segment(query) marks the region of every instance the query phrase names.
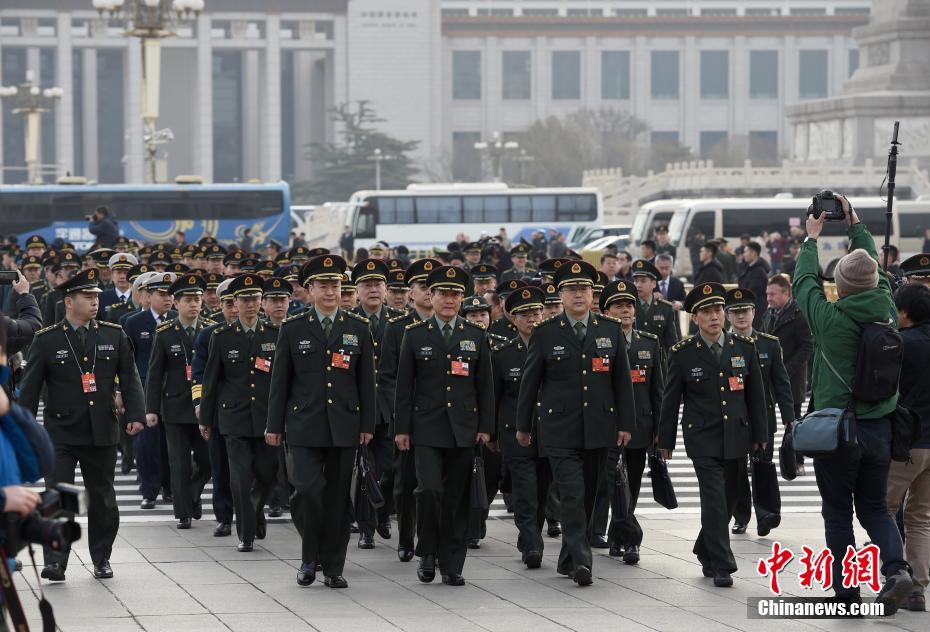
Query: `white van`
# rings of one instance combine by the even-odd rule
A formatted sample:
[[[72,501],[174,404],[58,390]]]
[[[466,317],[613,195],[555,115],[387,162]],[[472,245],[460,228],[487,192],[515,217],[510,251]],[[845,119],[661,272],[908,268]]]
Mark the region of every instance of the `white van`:
[[[631,230],[631,243],[637,245],[646,239],[652,239],[657,225],[669,225],[669,240],[677,249],[676,276],[691,276],[700,246],[706,240],[723,236],[734,249],[739,245],[740,235],[748,234],[763,247],[763,257],[771,259],[762,235],[777,233],[789,239],[791,227],[797,226],[803,231],[810,199],[778,196],[771,198],[719,198],[666,200],[651,202],[643,206],[637,214]],[[930,199],[896,202],[892,220],[891,244],[898,246],[902,259],[921,250],[926,231],[930,228]],[[850,201],[874,237],[880,251],[885,231],[885,201],[876,197],[851,197]],[[821,265],[827,270],[831,262],[845,254],[847,243],[845,222],[828,222],[819,241]]]

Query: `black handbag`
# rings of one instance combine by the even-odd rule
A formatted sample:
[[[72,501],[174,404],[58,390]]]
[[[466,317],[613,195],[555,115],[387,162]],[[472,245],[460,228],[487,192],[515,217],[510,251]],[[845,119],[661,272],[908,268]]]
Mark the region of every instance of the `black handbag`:
[[[678,503],[674,488],[669,473],[667,463],[656,448],[648,454],[649,473],[652,489],[654,501],[667,509],[671,510],[678,507]]]
[[[350,491],[350,496],[355,520],[360,526],[367,525],[373,529],[378,523],[377,509],[383,507],[385,501],[382,491],[370,466],[367,446],[360,445],[356,451],[355,463],[353,469]]]
[[[757,449],[752,458],[752,496],[757,507],[763,509],[772,514],[781,514],[781,500],[775,465],[765,454],[764,450]]]
[[[471,482],[470,505],[471,510],[478,511],[484,511],[489,509],[489,501],[486,490],[484,461],[480,453],[479,446],[476,446],[473,459]]]
[[[619,451],[615,472],[614,491],[614,500],[612,509],[615,513],[614,519],[621,520],[628,518],[631,499],[631,495],[626,460],[625,450],[622,446]]]
[[[797,458],[793,443],[793,438],[791,430],[791,425],[785,429],[782,439],[782,443],[779,450],[779,466],[781,477],[788,481],[794,480],[797,476]]]

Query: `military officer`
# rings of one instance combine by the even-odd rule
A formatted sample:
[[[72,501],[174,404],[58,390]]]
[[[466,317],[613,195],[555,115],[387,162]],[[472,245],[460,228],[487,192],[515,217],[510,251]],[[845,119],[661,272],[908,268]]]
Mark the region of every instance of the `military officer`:
[[[495,290],[497,286],[499,273],[497,268],[492,265],[483,263],[475,266],[469,271],[473,282],[473,294],[482,296],[485,292]]]
[[[172,489],[173,507],[178,529],[190,529],[192,519],[200,519],[202,515],[201,495],[211,475],[210,461],[207,444],[199,433],[192,397],[191,387],[195,339],[201,330],[214,323],[199,317],[202,306],[202,296],[207,283],[196,274],[187,274],[176,279],[169,288],[177,309],[177,317],[158,326],[150,356],[145,389],[147,425],[152,426],[161,422],[166,436]]]
[[[340,290],[341,295],[340,306],[344,311],[351,311],[355,309],[358,303],[356,286],[347,273],[341,281]]]
[[[43,297],[43,302],[41,306],[43,323],[57,323],[61,319],[56,319],[56,306],[64,297],[64,291],[60,286],[77,273],[81,266],[80,260],[73,251],[64,251],[57,255],[52,266],[53,277],[52,288]]]
[[[387,297],[387,304],[394,309],[402,311],[407,311],[409,307],[408,302],[408,287],[405,280],[405,271],[402,269],[391,270],[388,278],[387,285],[388,292]]]
[[[505,310],[501,316],[490,324],[488,331],[507,340],[511,339],[517,335],[516,328]],[[499,286],[497,292],[498,300],[503,304],[510,293],[516,289],[525,285],[523,281],[519,279],[508,279]]]
[[[484,330],[458,316],[469,279],[466,271],[452,266],[441,266],[430,273],[427,279],[434,313],[432,318],[408,325],[401,346],[397,372],[395,402],[395,441],[401,452],[415,446],[417,517],[417,553],[421,558],[417,573],[419,580],[428,583],[434,579],[438,556],[443,584],[464,586],[462,574],[466,553],[465,540],[469,515],[469,484],[476,444],[489,442],[493,426],[493,402],[489,396],[493,388],[489,351]]]
[[[552,537],[559,537],[562,532],[559,520],[560,506],[557,487],[553,480],[550,484],[550,491],[546,504],[547,536]],[[543,312],[543,320],[563,314],[563,307],[560,295],[554,283],[546,282],[540,287],[544,291]],[[551,276],[554,276],[555,272],[568,259],[551,260]]]
[[[681,422],[686,453],[692,461],[699,484],[701,503],[701,528],[693,548],[705,577],[712,577],[715,587],[732,587],[732,573],[738,568],[729,543],[728,525],[736,502],[740,469],[750,449],[765,447],[767,439],[765,393],[755,345],[751,338],[723,331],[726,289],[719,283],[701,283],[686,295],[684,309],[691,313],[699,333],[673,345],[668,364],[668,376],[661,409],[658,437],[658,445],[665,459],[671,459],[676,440],[679,408],[684,400],[684,408]]]
[[[494,394],[496,417],[496,441],[510,474],[515,524],[519,532],[517,546],[528,569],[540,568],[545,544],[541,535],[546,513],[547,498],[552,477],[548,459],[537,440],[524,447],[517,442],[516,431],[517,402],[529,340],[535,327],[542,319],[544,294],[540,288],[525,286],[510,294],[504,305],[518,330],[518,335],[506,343],[495,348],[492,353],[492,373],[494,377]]]
[[[619,280],[608,283],[601,298],[602,312],[619,320],[624,334],[633,385],[637,425],[631,441],[623,450],[629,479],[630,501],[628,517],[622,520],[617,519],[618,509],[612,503],[616,497],[613,493],[619,449],[612,448],[608,455],[607,475],[603,503],[599,494],[595,520],[595,534],[607,520],[607,497],[611,503],[612,517],[608,534],[611,557],[622,557],[625,563],[634,564],[639,562],[643,532],[634,514],[639,494],[648,451],[654,448],[657,429],[656,420],[660,411],[664,380],[665,361],[664,352],[656,334],[634,330],[637,293],[629,281]]]
[[[220,434],[224,435],[229,459],[230,479],[240,552],[252,552],[255,538],[265,539],[266,523],[263,509],[273,486],[277,463],[275,449],[264,440],[274,356],[279,328],[273,324],[259,320],[259,308],[263,287],[263,277],[250,272],[235,277],[228,288],[234,297],[238,314],[236,322],[218,327],[212,333],[204,375],[199,423],[203,437],[209,441],[216,420]]]
[[[920,253],[910,257],[902,262],[900,266],[903,276],[910,282],[915,282],[930,285],[930,253]]]
[[[531,435],[538,423],[538,440],[547,453],[560,496],[563,542],[557,570],[583,587],[592,583],[591,526],[596,495],[606,471],[607,452],[610,447],[628,444],[635,427],[632,381],[621,328],[616,320],[591,313],[596,270],[589,262],[573,261],[560,267],[554,278],[565,309],[564,314],[538,324],[530,338],[517,405],[517,441],[524,447],[531,445]]]
[[[267,321],[279,327],[287,317],[291,292],[291,283],[280,277],[273,277],[264,279],[262,303],[262,311]],[[289,499],[291,491],[288,479],[284,448],[280,446],[277,450],[278,463],[276,473],[276,480],[269,501],[269,517],[279,518],[283,513],[284,509],[289,507]]]
[[[502,273],[499,281],[504,282],[511,280],[521,281],[526,277],[532,277],[536,274],[536,270],[527,264],[528,258],[532,248],[528,243],[521,241],[512,247],[509,252],[513,266]]]
[[[726,314],[733,332],[752,339],[755,343],[766,396],[767,428],[767,445],[763,455],[770,461],[773,456],[775,434],[777,422],[775,408],[777,403],[784,423],[793,422],[794,406],[789,377],[783,361],[780,342],[776,336],[762,333],[753,328],[755,313],[755,294],[748,289],[738,288],[727,291]],[[735,523],[732,530],[734,534],[745,533],[751,513],[752,501],[747,468],[740,474],[740,487],[734,514]],[[780,523],[780,514],[771,513],[767,508],[756,506],[757,527],[759,535],[764,537]]]
[[[671,303],[656,296],[656,287],[661,276],[654,264],[647,260],[639,259],[633,263],[632,270],[633,282],[636,288],[638,298],[636,306],[636,327],[637,331],[652,333],[658,336],[665,352],[680,339],[677,315]]]
[[[403,316],[390,319],[382,341],[377,384],[379,403],[391,412],[389,434],[393,436],[396,422],[395,399],[397,373],[401,343],[407,326],[413,323],[432,318],[433,312],[429,288],[426,282],[429,274],[441,265],[438,260],[428,258],[415,261],[405,270],[405,281],[413,305],[411,310]],[[398,559],[402,562],[410,562],[414,555],[414,545],[416,508],[413,494],[417,484],[414,456],[416,450],[412,448],[406,451],[396,450],[393,466],[394,476],[393,495],[398,524]]]
[[[137,282],[141,276],[152,271],[147,264],[138,264],[131,267],[127,273],[127,280],[130,285],[130,297],[125,301],[121,302],[117,301],[110,305],[105,311],[105,315],[104,319],[115,324],[119,324],[124,316],[137,310],[141,305],[141,301],[139,285]]]
[[[344,259],[336,255],[321,255],[310,260],[302,269],[303,285],[309,285],[314,298],[314,308],[288,319],[282,328],[275,357],[266,436],[269,446],[279,446],[286,437],[295,492],[291,497],[292,516],[302,540],[302,562],[296,582],[304,587],[314,582],[317,559],[321,562],[327,587],[344,589],[348,584],[343,576],[351,516],[348,503],[354,460],[358,446],[369,444],[375,429],[375,369],[372,338],[366,318],[339,308],[341,282],[347,266]]]
[[[136,257],[130,253],[115,253],[108,259],[108,267],[111,272],[113,286],[103,291],[100,298],[100,310],[103,314],[112,305],[131,301],[132,295],[132,285],[128,275],[132,268],[138,264]]]
[[[551,283],[544,283],[541,287],[544,293],[543,310],[543,319],[547,319],[562,314],[563,308],[561,298],[555,284]]]
[[[386,306],[388,265],[381,259],[368,259],[358,262],[352,269],[352,280],[356,285],[359,303],[353,312],[366,319],[373,342],[375,371],[377,375],[382,354],[382,345],[389,320],[403,316],[405,312]],[[390,518],[393,489],[393,469],[394,443],[390,431],[390,412],[393,408],[393,402],[389,402],[382,392],[378,390],[376,422],[371,448],[380,485],[386,501],[383,507],[379,509],[377,524],[359,524],[360,534],[358,548],[369,549],[374,547],[373,535],[376,529],[381,537],[389,540],[392,534]]]
[[[119,327],[96,319],[98,307],[98,270],[90,269],[78,273],[58,287],[64,295],[66,315],[63,321],[37,332],[30,348],[19,403],[36,415],[43,386],[51,393],[45,407],[45,426],[55,447],[55,466],[49,483],[74,483],[75,467],[80,465],[88,497],[88,544],[96,578],[108,578],[113,576],[109,560],[119,524],[119,515],[114,486],[116,452],[119,436],[124,431],[135,435],[144,427],[144,397],[128,339]],[[46,550],[42,578],[63,582],[71,548],[66,545],[61,551]],[[119,425],[115,395],[118,380],[129,423],[123,427]]]

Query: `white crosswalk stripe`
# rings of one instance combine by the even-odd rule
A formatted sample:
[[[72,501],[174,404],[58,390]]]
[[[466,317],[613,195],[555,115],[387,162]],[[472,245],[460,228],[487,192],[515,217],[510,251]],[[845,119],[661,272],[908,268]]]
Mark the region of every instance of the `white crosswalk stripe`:
[[[140,509],[141,496],[138,489],[135,470],[124,476],[117,468],[115,481],[116,495],[122,523],[174,521],[172,506],[159,500],[155,509],[147,510]],[[691,462],[686,456],[679,425],[679,432],[673,460],[668,463],[670,473],[680,506],[671,512],[681,514],[699,514],[700,504],[698,485]],[[807,459],[807,475],[788,482],[779,478],[783,513],[820,512],[821,500],[814,477],[812,463]],[[648,470],[644,475],[640,497],[636,512],[643,515],[671,513],[652,499]],[[214,521],[211,503],[212,484],[208,483],[202,496],[203,512],[202,521]],[[506,518],[513,516],[507,512],[502,497],[499,493],[492,503],[490,513],[491,517]],[[779,419],[776,441],[775,459],[777,468],[778,447],[781,443],[783,429]],[[268,520],[274,522],[290,520],[286,512],[281,518]],[[82,478],[79,470],[76,476],[76,484],[82,485]],[[41,422],[42,416],[41,409],[38,417]],[[41,488],[42,484],[37,484],[35,488]]]

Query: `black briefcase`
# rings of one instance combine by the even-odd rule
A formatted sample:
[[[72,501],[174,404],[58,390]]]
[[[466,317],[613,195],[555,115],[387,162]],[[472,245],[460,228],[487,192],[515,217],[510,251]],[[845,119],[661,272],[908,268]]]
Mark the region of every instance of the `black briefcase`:
[[[775,465],[765,454],[762,449],[757,449],[752,458],[752,495],[757,507],[773,514],[781,514],[781,500]]]
[[[489,509],[489,500],[487,496],[484,461],[480,453],[480,447],[476,446],[473,458],[470,498],[470,509],[476,511],[484,511]]]
[[[649,471],[649,475],[651,482],[654,501],[669,510],[679,507],[675,491],[669,473],[667,463],[656,448],[650,452],[648,457]]]
[[[793,481],[797,476],[797,456],[793,444],[793,435],[789,426],[785,428],[779,452],[779,463],[780,473],[783,478],[788,481]]]
[[[619,451],[617,463],[615,470],[614,492],[614,500],[612,509],[615,513],[614,518],[618,520],[628,519],[631,496],[626,460],[625,450],[622,446]]]
[[[360,526],[368,525],[373,528],[378,524],[377,509],[384,506],[384,497],[381,489],[371,468],[367,446],[360,445],[356,451],[355,462],[353,469],[350,496],[355,520]]]

